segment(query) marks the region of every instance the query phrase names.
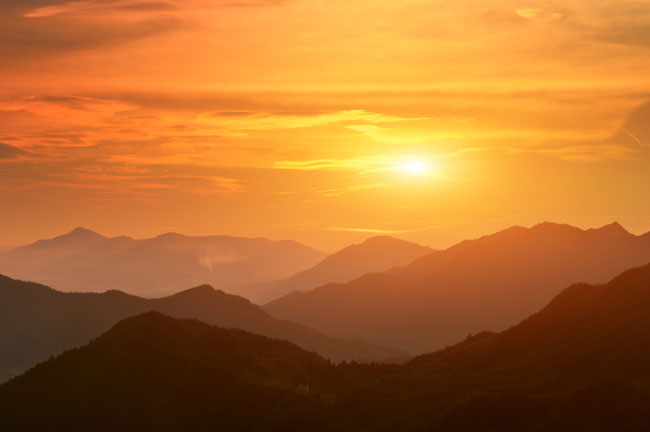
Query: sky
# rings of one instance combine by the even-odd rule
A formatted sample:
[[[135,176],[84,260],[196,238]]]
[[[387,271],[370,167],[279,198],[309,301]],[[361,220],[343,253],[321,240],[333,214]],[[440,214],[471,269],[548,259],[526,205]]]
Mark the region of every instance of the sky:
[[[192,235],[223,234],[297,240],[327,252],[374,235],[391,235],[438,248],[511,226],[553,221],[591,228],[617,220],[637,235],[650,229],[650,2],[615,0],[512,1],[508,0],[356,0],[169,0],[161,1],[95,0],[64,2],[57,0],[3,0],[0,4],[0,220],[0,248],[60,234],[81,225],[107,235],[143,238],[171,231]]]

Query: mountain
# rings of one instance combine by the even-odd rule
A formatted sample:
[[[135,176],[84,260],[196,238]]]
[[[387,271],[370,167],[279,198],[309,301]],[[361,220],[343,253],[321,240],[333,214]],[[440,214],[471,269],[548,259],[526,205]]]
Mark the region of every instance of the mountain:
[[[362,412],[382,412],[387,419],[399,418],[400,426],[387,424],[384,430],[401,430],[401,422],[427,423],[425,430],[463,431],[576,431],[648,430],[650,421],[650,337],[650,265],[627,271],[603,285],[576,284],[564,290],[543,309],[517,325],[497,334],[484,332],[469,337],[463,342],[437,352],[418,357],[402,367],[399,372],[372,382],[365,386],[349,390],[339,400],[336,409],[363,397]]]
[[[560,293],[541,311],[502,333],[479,333],[452,347],[416,358],[402,365],[331,364],[290,344],[237,331],[212,328],[196,321],[181,321],[150,313],[123,321],[85,347],[69,351],[0,386],[0,430],[122,430],[127,431],[204,430],[427,431],[482,431],[579,432],[646,431],[650,426],[650,315],[650,266],[627,271],[604,285],[575,284]]]
[[[433,252],[430,248],[387,236],[371,237],[362,243],[349,246],[327,257],[310,269],[303,271],[283,280],[258,284],[247,287],[239,293],[254,302],[262,304],[296,291],[302,291],[312,289],[328,283],[338,283],[347,282],[369,273],[383,272],[392,268],[405,265],[424,255]]]
[[[141,298],[118,291],[109,291],[102,294],[94,293],[62,293],[42,285],[14,280],[0,275],[0,382],[23,371],[34,364],[60,352],[86,343],[124,318],[149,311],[158,311],[174,317],[197,319],[213,325],[231,328],[238,328],[275,338],[292,341],[302,347],[317,352],[333,361],[352,360],[392,360],[403,356],[402,352],[361,342],[328,337],[300,325],[272,318],[259,307],[242,298],[219,291],[205,285],[184,291],[168,297],[153,299]]]
[[[485,330],[500,331],[525,318],[543,306],[566,286],[576,281],[595,283],[605,282],[625,269],[650,263],[650,237],[630,234],[620,224],[613,224],[597,229],[583,230],[565,225],[545,223],[529,228],[515,227],[476,240],[466,241],[449,249],[429,254],[406,266],[383,273],[367,275],[345,284],[329,284],[307,292],[294,293],[265,305],[265,310],[275,317],[298,322],[327,334],[356,338],[379,344],[397,347],[412,353],[422,353],[446,346],[464,337]]]
[[[43,240],[0,254],[0,273],[16,278],[43,283],[64,291],[89,291],[100,292],[113,289],[119,289],[133,294],[147,296],[158,296],[171,294],[180,288],[208,283],[223,290],[236,293],[239,286],[284,278],[310,267],[322,260],[325,254],[292,241],[272,241],[260,238],[242,238],[223,236],[191,237],[173,233],[164,234],[151,239],[137,240],[126,237],[109,238],[80,227],[67,234],[51,239]]]
[[[2,387],[0,414],[0,430],[33,430],[66,431],[74,430],[117,431],[226,430],[230,431],[259,430],[267,423],[285,418],[295,425],[314,431],[319,419],[303,418],[293,413],[292,405],[297,404],[297,411],[309,411],[310,400],[302,395],[308,387],[320,385],[319,375],[324,375],[331,366],[317,355],[303,351],[294,345],[238,331],[221,329],[196,321],[178,321],[153,312],[121,322],[86,347],[66,352],[56,359],[36,367],[27,375],[11,381]],[[39,413],[29,414],[31,409],[37,409]]]

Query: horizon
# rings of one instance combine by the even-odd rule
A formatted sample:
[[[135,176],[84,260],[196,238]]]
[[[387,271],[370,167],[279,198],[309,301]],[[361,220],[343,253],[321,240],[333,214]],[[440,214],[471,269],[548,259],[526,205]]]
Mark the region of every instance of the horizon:
[[[34,238],[28,242],[13,245],[7,244],[0,244],[0,253],[8,251],[20,247],[30,245],[41,240],[49,240],[72,233],[78,230],[83,230],[98,234],[109,239],[124,237],[135,240],[144,240],[156,238],[169,234],[177,234],[189,237],[233,237],[249,239],[263,239],[275,242],[284,241],[295,241],[318,251],[328,254],[333,254],[352,245],[360,244],[370,239],[380,237],[388,237],[406,241],[426,247],[428,247],[435,251],[445,250],[467,240],[475,240],[487,236],[512,228],[518,227],[529,229],[545,224],[550,224],[560,226],[568,226],[579,229],[583,231],[596,230],[613,225],[618,225],[630,234],[639,237],[650,233],[650,228],[646,231],[634,232],[630,230],[623,224],[616,220],[599,226],[577,226],[566,223],[548,220],[529,225],[514,225],[483,233],[476,236],[459,239],[443,246],[433,245],[407,239],[398,234],[390,233],[361,233],[360,240],[345,244],[340,248],[328,250],[318,248],[312,245],[289,238],[269,238],[261,236],[235,236],[224,233],[190,234],[174,231],[161,232],[150,236],[142,237],[137,237],[124,234],[108,234],[82,225],[78,225],[73,228],[63,232],[42,238]]]

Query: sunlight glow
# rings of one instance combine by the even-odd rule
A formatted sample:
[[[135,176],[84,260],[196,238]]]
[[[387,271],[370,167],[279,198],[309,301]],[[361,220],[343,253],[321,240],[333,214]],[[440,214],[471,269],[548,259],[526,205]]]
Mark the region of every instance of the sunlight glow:
[[[400,164],[398,168],[403,172],[412,175],[426,175],[432,173],[432,167],[430,162],[426,160],[420,159],[407,159]]]

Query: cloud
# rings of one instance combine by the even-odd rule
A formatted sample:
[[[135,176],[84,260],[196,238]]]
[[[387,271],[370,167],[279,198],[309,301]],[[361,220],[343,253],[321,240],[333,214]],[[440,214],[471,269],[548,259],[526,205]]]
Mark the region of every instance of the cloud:
[[[101,157],[79,157],[67,161],[49,158],[18,160],[0,170],[0,187],[14,188],[19,187],[35,189],[51,188],[73,190],[91,190],[97,193],[127,197],[140,196],[152,196],[164,193],[181,193],[191,195],[229,195],[243,193],[248,190],[246,183],[240,179],[217,172],[213,167],[204,169],[189,165],[178,165],[136,164],[126,161],[115,162],[105,160]],[[0,145],[0,155],[4,150]]]
[[[220,105],[228,108],[232,101],[218,98],[198,102],[196,106],[137,97],[123,100],[109,97],[104,98],[61,94],[53,95],[30,96],[14,99],[0,100],[0,110],[11,115],[0,117],[0,123],[6,136],[22,147],[46,149],[50,152],[57,152],[67,147],[100,147],[119,158],[122,151],[127,157],[161,159],[165,164],[171,159],[197,162],[205,157],[205,152],[223,146],[222,140],[247,139],[252,131],[289,130],[321,126],[364,122],[372,124],[408,121],[412,119],[363,110],[354,110],[311,112],[302,108],[287,112],[280,111],[274,112],[259,111],[257,102],[236,102],[238,110],[200,111]],[[260,150],[259,144],[249,148]],[[240,145],[239,150],[244,151],[248,148]]]
[[[600,144],[586,144],[582,145],[572,145],[560,147],[550,148],[529,149],[528,151],[532,153],[554,156],[567,160],[590,162],[600,162],[610,160],[630,159],[638,156],[641,154],[639,151],[624,145]]]
[[[409,145],[427,143],[437,140],[457,139],[463,136],[460,132],[454,131],[432,131],[430,127],[424,130],[418,130],[394,128],[386,128],[373,125],[350,125],[347,128],[364,134],[376,141],[381,143],[403,145]]]
[[[17,159],[32,156],[32,153],[26,150],[7,144],[0,142],[0,160]]]
[[[553,23],[567,32],[564,38],[573,37],[579,46],[585,43],[603,43],[636,46],[650,46],[650,6],[641,2],[625,0],[617,1],[604,1],[591,4],[586,9],[583,4],[562,2],[552,2],[550,7],[540,8],[517,9],[515,13],[521,17],[533,20],[538,19],[554,20]]]
[[[646,151],[650,150],[650,101],[638,107],[627,119],[620,129],[613,136],[606,140],[606,144],[612,146],[621,146],[629,150]]]
[[[56,21],[38,22],[34,20],[18,19],[0,20],[0,25],[5,26],[4,31],[0,35],[0,58],[6,58],[5,66],[8,66],[10,61],[25,60],[32,60],[36,58],[75,51],[93,49],[120,44],[186,28],[186,23],[180,19],[170,16],[149,17],[137,22],[103,20],[99,22],[89,22],[85,21],[70,23]]]
[[[341,171],[354,171],[362,175],[389,171],[408,172],[414,164],[419,167],[424,167],[419,176],[431,177],[438,176],[437,165],[433,157],[426,155],[401,155],[386,155],[366,156],[344,159],[322,159],[299,161],[279,161],[274,164],[274,169],[283,170],[312,171],[320,170]],[[383,186],[387,183],[371,185],[373,187]]]
[[[367,228],[357,228],[335,227],[331,227],[325,229],[331,231],[356,232],[360,233],[381,234],[396,234],[411,233],[425,231],[435,228],[434,226],[430,226],[426,227],[413,229],[389,229]]]
[[[299,161],[279,161],[274,164],[274,169],[285,170],[298,170],[302,171],[323,170],[353,170],[368,173],[391,169],[396,169],[399,163],[396,159],[384,156],[366,156],[357,158],[343,159],[322,159]]]
[[[0,112],[9,114],[0,117],[0,123],[5,135],[24,148],[47,147],[55,148],[72,147],[88,147],[96,145],[100,137],[122,139],[137,132],[130,133],[124,129],[128,122],[117,123],[116,119],[124,113],[137,108],[133,104],[116,100],[73,96],[29,96],[23,98],[0,100]]]
[[[176,10],[177,6],[169,2],[123,1],[125,0],[105,1],[77,1],[58,4],[36,8],[25,12],[22,16],[25,18],[48,18],[63,15],[74,15],[105,12],[108,11],[119,11],[142,12],[150,13],[154,12]]]
[[[313,194],[320,195],[326,197],[336,197],[355,192],[364,191],[379,188],[390,186],[392,184],[388,182],[382,182],[378,183],[364,184],[346,186],[344,187],[325,189],[312,189],[288,192],[279,192],[280,195],[290,195]]]
[[[285,1],[261,0],[230,1],[226,0],[189,0],[145,1],[123,0],[91,0],[66,2],[58,1],[28,1],[22,2],[10,0],[0,3],[0,27],[4,29],[0,34],[0,55],[7,67],[11,63],[84,50],[91,50],[118,45],[176,31],[196,31],[200,27],[197,23],[203,15],[211,11],[225,8],[282,6]]]
[[[524,18],[533,19],[538,17],[540,15],[539,14],[544,10],[535,8],[536,9],[516,9],[515,12],[520,16]]]
[[[554,9],[536,8],[523,8],[521,9],[515,9],[515,13],[520,17],[532,20],[539,19],[546,19],[550,20],[563,18],[567,12],[563,9],[558,8]]]
[[[93,15],[110,12],[122,11],[148,13],[181,10],[212,9],[234,7],[266,7],[281,6],[287,3],[287,0],[211,0],[207,1],[189,0],[147,1],[121,0],[84,0],[66,2],[56,1],[44,2],[36,7],[29,8],[21,15],[26,18],[48,18],[60,16],[68,16]]]
[[[418,120],[410,118],[391,116],[363,110],[347,110],[343,111],[318,113],[291,114],[279,113],[260,113],[256,114],[247,112],[240,115],[224,115],[222,111],[202,114],[197,117],[198,122],[208,124],[217,124],[225,129],[238,130],[265,130],[305,128],[326,125],[336,123],[353,123],[357,122],[382,123]]]

